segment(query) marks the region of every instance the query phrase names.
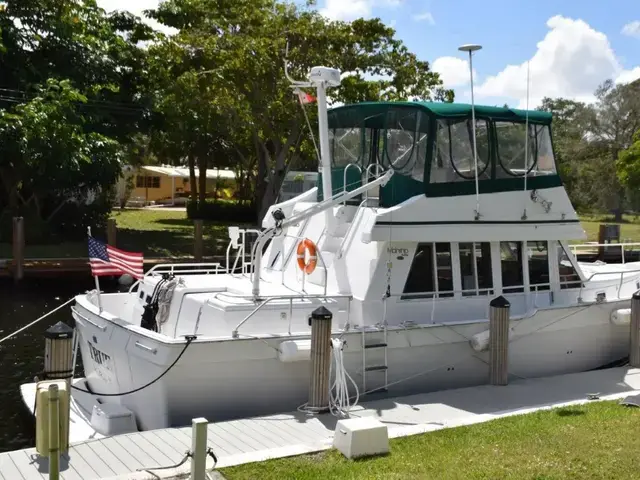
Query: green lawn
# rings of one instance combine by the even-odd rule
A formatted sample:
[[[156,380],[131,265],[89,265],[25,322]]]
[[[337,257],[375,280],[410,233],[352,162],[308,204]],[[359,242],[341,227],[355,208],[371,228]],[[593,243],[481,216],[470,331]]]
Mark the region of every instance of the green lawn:
[[[616,224],[610,216],[602,215],[580,215],[581,223],[588,237],[587,240],[574,241],[570,243],[582,243],[585,241],[593,242],[598,241],[598,236],[599,226],[601,223]],[[620,231],[621,241],[626,242],[640,242],[640,218],[636,216],[624,215],[622,223],[620,223]]]
[[[194,248],[194,231],[193,222],[188,219],[184,211],[163,211],[148,209],[129,209],[123,210],[115,209],[111,217],[116,219],[118,229],[117,236],[117,247],[127,250],[144,252],[145,257],[186,257],[193,256]],[[79,241],[48,245],[26,245],[25,258],[67,258],[87,256],[87,241]],[[204,256],[224,255],[228,242],[227,223],[204,222]],[[12,254],[11,243],[0,243],[0,258],[11,258]],[[105,233],[101,231],[92,232],[95,237],[106,241]]]
[[[600,402],[577,407],[563,408],[501,419],[477,425],[442,430],[422,435],[390,440],[390,455],[354,461],[348,460],[334,450],[318,454],[295,457],[245,465],[220,470],[228,480],[250,479],[255,480],[284,479],[306,480],[395,479],[487,479],[547,480],[566,479],[640,479],[640,437],[637,433],[640,422],[640,409],[624,407],[615,402]]]

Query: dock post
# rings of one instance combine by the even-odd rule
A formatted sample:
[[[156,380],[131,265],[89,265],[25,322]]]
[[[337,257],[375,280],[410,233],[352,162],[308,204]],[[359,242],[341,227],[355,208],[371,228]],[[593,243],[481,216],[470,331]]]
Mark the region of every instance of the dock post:
[[[325,412],[329,410],[330,367],[331,357],[331,339],[332,313],[323,306],[321,306],[312,312],[309,320],[311,327],[310,374],[309,400],[307,405],[307,409],[314,412]]]
[[[196,262],[202,262],[203,256],[203,220],[199,219],[194,220],[194,230],[195,228],[194,237],[194,256]]]
[[[73,369],[73,347],[74,329],[62,322],[58,322],[45,331],[45,351],[44,368],[43,372],[46,380],[66,380],[69,385],[71,377]]]
[[[24,225],[24,221],[23,217],[13,217],[13,256],[14,278],[16,282],[22,280],[24,275],[24,254],[25,246]]]
[[[632,368],[640,368],[640,290],[632,294],[631,303],[631,311],[630,334],[630,342],[629,363]]]
[[[60,436],[61,430],[59,417],[60,413],[59,390],[57,384],[52,384],[48,387],[49,399],[48,410],[49,408],[48,417],[49,423],[48,427],[49,439],[49,480],[59,480],[60,466]]]
[[[509,333],[510,303],[502,295],[490,301],[490,319],[489,339],[490,361],[490,381],[491,385],[508,385],[508,353]]]
[[[116,220],[110,217],[107,221],[107,241],[108,245],[115,247],[116,246],[117,228]]]
[[[196,418],[192,420],[192,450],[191,473],[190,480],[205,480],[206,468],[207,435],[208,420],[205,418]]]

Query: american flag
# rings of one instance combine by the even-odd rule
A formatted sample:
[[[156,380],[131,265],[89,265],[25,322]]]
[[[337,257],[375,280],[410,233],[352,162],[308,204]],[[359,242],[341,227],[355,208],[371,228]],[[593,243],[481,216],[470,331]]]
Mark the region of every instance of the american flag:
[[[89,236],[88,244],[90,264],[93,276],[119,275],[125,273],[130,275],[137,279],[142,278],[144,273],[143,266],[143,254],[127,252],[105,244]]]

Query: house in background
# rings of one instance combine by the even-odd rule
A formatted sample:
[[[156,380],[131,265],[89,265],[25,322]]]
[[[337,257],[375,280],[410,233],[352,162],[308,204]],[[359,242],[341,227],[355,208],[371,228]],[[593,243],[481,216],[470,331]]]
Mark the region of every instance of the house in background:
[[[119,202],[128,197],[127,204],[136,205],[165,204],[172,205],[185,204],[191,191],[189,172],[188,167],[156,166],[142,166],[136,170],[130,168],[123,168],[124,173],[117,184],[117,197]],[[218,192],[235,188],[236,173],[230,170],[207,169],[206,174],[207,178],[206,185],[207,196],[211,196]],[[196,168],[196,178],[199,178],[199,170]]]

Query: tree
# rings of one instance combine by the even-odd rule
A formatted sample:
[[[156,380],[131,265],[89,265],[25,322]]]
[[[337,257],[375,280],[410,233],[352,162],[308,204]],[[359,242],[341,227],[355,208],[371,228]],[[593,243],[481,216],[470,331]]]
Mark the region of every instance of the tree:
[[[166,51],[180,51],[178,66],[165,69],[202,71],[213,70],[214,74],[207,77],[211,96],[195,88],[179,102],[188,102],[187,98],[205,98],[214,113],[216,142],[207,142],[245,159],[255,157],[255,200],[260,219],[275,200],[290,163],[311,151],[304,129],[305,121],[282,69],[288,44],[290,75],[304,79],[313,65],[328,65],[353,74],[345,78],[343,85],[330,93],[334,100],[344,102],[385,99],[404,100],[409,98],[451,100],[454,93],[443,89],[437,73],[430,71],[428,63],[417,59],[394,35],[394,30],[385,26],[379,19],[359,20],[349,23],[328,21],[316,11],[273,0],[167,0],[151,15],[166,25],[179,29],[181,33],[166,46]],[[190,130],[213,133],[203,126],[212,118],[200,115]],[[315,125],[315,112],[310,110],[310,119]],[[374,80],[367,79],[366,74],[379,77]]]
[[[70,208],[67,200],[74,200],[80,216],[80,208],[99,192],[107,192],[119,167],[120,144],[127,144],[132,131],[142,129],[148,116],[141,93],[145,54],[137,42],[152,38],[152,31],[131,14],[117,13],[108,15],[92,0],[9,0],[0,7],[0,113],[3,157],[0,161],[0,211],[14,215],[18,213],[32,216],[44,225],[52,226],[52,215],[59,219],[61,210]],[[93,218],[80,219],[75,223],[94,222]],[[58,220],[56,227],[67,228]],[[66,226],[70,221],[69,215],[65,214]]]
[[[633,137],[633,143],[626,149],[621,151],[618,158],[617,167],[618,177],[620,182],[624,187],[637,190],[640,185],[640,130],[638,130]]]

